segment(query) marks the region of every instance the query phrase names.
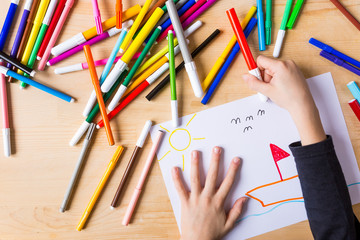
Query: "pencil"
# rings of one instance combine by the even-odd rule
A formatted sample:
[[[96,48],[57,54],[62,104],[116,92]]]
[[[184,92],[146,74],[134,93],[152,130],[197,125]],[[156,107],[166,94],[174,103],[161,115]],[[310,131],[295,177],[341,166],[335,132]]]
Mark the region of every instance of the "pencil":
[[[109,120],[107,116],[106,108],[104,102],[100,88],[100,86],[96,70],[93,58],[89,44],[84,46],[84,51],[89,68],[90,73],[92,81],[100,108],[100,112],[104,121],[105,125],[105,129],[108,140],[110,146],[114,145],[114,140],[109,122]]]
[[[145,124],[136,144],[136,146],[132,154],[125,171],[123,175],[114,197],[111,204],[111,209],[115,208],[120,197],[121,192],[123,187],[126,182],[127,178],[128,180],[129,173],[141,148],[142,148],[150,130],[152,125],[152,121],[148,120]]]
[[[170,82],[170,75],[167,75],[149,94],[145,97],[150,101]],[[215,39],[215,38],[220,32],[221,31],[217,29],[203,42],[191,53],[192,57],[194,57],[198,55],[211,41]],[[180,72],[184,67],[185,62],[183,62],[177,66],[175,72],[176,70],[176,74]]]
[[[112,158],[107,167],[107,168],[96,189],[88,204],[87,208],[86,208],[78,225],[76,229],[79,231],[81,231],[90,215],[93,208],[109,177],[115,167],[118,160],[124,148],[122,146],[118,146],[115,153]]]

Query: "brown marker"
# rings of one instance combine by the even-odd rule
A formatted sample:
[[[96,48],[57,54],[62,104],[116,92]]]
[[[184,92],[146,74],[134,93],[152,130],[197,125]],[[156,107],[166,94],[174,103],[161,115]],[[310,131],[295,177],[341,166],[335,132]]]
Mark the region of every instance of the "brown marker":
[[[19,47],[16,57],[16,59],[18,59],[20,61],[22,57],[30,35],[34,22],[35,17],[39,6],[40,4],[40,0],[33,0],[33,2],[30,11],[27,21],[27,22]],[[12,81],[12,77],[9,77],[8,82],[10,82]],[[16,67],[12,67],[12,71],[16,71]]]
[[[152,123],[149,119],[145,124],[145,125],[142,131],[136,144],[136,146],[133,152],[122,178],[111,204],[111,209],[115,208],[120,197],[121,192],[124,185],[128,177],[129,173],[131,169],[134,164],[136,157],[138,153],[143,146],[147,136],[149,132],[152,125]]]
[[[342,13],[360,32],[360,25],[359,21],[356,20],[341,3],[337,0],[330,0]]]

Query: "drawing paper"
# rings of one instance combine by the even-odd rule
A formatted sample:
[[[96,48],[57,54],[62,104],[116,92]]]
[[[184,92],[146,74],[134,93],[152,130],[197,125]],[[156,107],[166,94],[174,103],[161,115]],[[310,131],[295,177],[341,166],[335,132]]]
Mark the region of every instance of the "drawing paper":
[[[234,230],[227,235],[225,239],[245,239],[284,227],[307,219],[303,201],[301,189],[294,161],[288,146],[292,142],[299,141],[299,136],[295,126],[288,112],[271,102],[264,103],[259,100],[258,95],[252,96],[186,116],[180,119],[181,127],[174,129],[171,121],[154,126],[150,132],[153,139],[157,130],[162,130],[166,132],[164,139],[157,153],[161,170],[177,222],[180,230],[180,202],[171,177],[171,167],[176,166],[182,169],[185,182],[189,187],[190,167],[190,154],[193,149],[201,151],[202,183],[209,166],[212,146],[219,146],[224,149],[223,160],[220,167],[219,182],[223,179],[232,158],[238,155],[242,160],[242,165],[230,194],[226,202],[226,208],[229,209],[237,198],[247,195],[249,199],[245,209]],[[321,116],[326,133],[333,137],[335,148],[348,184],[353,205],[360,202],[360,177],[359,170],[340,106],[331,74],[327,73],[308,79],[308,82]]]

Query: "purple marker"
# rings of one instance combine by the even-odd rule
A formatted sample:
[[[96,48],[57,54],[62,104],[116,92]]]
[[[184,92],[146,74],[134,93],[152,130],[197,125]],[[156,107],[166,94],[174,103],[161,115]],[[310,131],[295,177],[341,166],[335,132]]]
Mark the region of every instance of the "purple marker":
[[[338,65],[360,76],[360,69],[357,68],[351,65],[340,58],[327,52],[323,50],[320,53],[321,56]]]
[[[123,29],[118,29],[115,27],[101,34],[82,44],[77,46],[66,52],[48,61],[46,65],[51,66],[73,55],[78,52],[83,50],[83,46],[88,45],[92,45],[103,40],[113,36],[121,32],[122,30]]]
[[[28,0],[25,2],[24,9],[19,26],[14,42],[10,55],[12,58],[16,58],[19,48],[24,32],[27,22],[30,11],[33,1],[34,0]],[[10,68],[12,64],[8,63],[6,68]]]

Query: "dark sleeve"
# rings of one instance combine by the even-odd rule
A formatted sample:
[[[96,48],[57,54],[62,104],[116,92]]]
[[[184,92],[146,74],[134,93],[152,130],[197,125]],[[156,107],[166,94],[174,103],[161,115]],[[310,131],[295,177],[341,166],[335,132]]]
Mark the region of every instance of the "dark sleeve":
[[[312,145],[302,146],[299,141],[290,145],[290,148],[294,157],[301,185],[308,218],[312,233],[315,239],[323,240],[339,240],[346,239],[351,240],[360,238],[359,233],[359,222],[353,213],[352,206],[346,182],[333,145],[332,139],[329,135],[326,140]]]

